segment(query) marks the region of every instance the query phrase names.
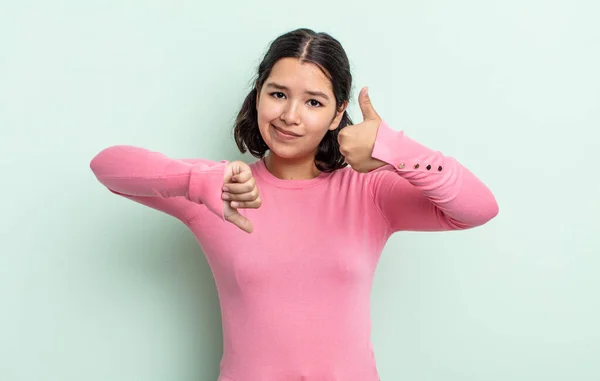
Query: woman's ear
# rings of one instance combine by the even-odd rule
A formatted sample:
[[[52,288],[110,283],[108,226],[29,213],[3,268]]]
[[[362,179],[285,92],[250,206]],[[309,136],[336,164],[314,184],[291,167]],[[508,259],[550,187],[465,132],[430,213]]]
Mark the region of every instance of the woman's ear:
[[[344,101],[344,103],[340,107],[336,113],[336,114],[330,125],[329,130],[335,130],[339,125],[348,105],[348,101]]]

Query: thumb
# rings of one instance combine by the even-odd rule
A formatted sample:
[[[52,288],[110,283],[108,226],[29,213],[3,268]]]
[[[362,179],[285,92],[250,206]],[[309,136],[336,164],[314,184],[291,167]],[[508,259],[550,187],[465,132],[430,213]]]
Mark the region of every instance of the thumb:
[[[368,86],[361,89],[359,96],[359,100],[358,98],[360,108],[363,115],[363,119],[366,120],[377,119],[378,115],[373,106],[371,102],[370,98],[368,94]]]
[[[253,230],[253,224],[246,217],[242,215],[236,210],[234,213],[226,218],[227,220],[235,225],[242,230],[250,234]]]

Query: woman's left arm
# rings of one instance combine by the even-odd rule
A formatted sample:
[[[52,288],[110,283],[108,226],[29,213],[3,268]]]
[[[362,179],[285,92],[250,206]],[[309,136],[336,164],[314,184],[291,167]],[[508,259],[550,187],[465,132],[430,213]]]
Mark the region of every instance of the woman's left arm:
[[[433,231],[467,229],[483,225],[498,214],[498,205],[490,189],[470,171],[455,159],[433,150],[411,139],[402,131],[392,130],[384,120],[380,121],[371,157],[388,165],[367,175],[373,200],[393,231],[405,230],[420,231]]]
[[[368,95],[367,88],[363,88],[359,95],[359,103],[364,119],[362,123],[347,126],[339,131],[338,140],[340,151],[352,168],[359,172],[366,173],[369,189],[375,205],[380,211],[392,231],[406,230],[423,231],[455,230],[472,228],[484,224],[496,216],[498,212],[498,205],[490,189],[465,167],[452,157],[444,156],[441,152],[430,149],[406,136],[404,132],[392,130],[375,110]]]

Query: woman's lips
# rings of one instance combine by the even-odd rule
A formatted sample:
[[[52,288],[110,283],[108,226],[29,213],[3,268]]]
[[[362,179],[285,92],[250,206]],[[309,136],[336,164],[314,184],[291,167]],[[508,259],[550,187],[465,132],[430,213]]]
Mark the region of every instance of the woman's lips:
[[[271,124],[275,131],[277,136],[283,139],[288,140],[293,140],[299,137],[301,137],[300,136],[284,132],[284,131]]]

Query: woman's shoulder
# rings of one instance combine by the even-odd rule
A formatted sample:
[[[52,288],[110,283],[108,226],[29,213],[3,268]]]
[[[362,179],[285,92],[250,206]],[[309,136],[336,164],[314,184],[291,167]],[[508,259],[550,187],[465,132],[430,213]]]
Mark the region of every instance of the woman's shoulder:
[[[339,186],[343,188],[350,187],[365,189],[370,189],[371,193],[376,188],[383,184],[391,184],[400,181],[406,181],[402,177],[398,176],[393,166],[389,165],[385,165],[376,169],[366,173],[356,171],[349,166],[336,170],[332,174],[328,179],[328,180],[332,185]]]
[[[390,170],[389,166],[384,166],[366,173],[359,172],[355,170],[348,165],[348,166],[338,169],[332,172],[328,179],[330,182],[342,184],[345,186],[351,184],[355,186],[358,185],[366,187],[369,186],[381,178],[389,175]]]
[[[363,181],[367,181],[374,177],[384,176],[392,168],[389,166],[383,166],[369,172],[365,173],[356,171],[349,165],[342,168],[338,169],[332,172],[338,177],[343,178],[354,178]]]

